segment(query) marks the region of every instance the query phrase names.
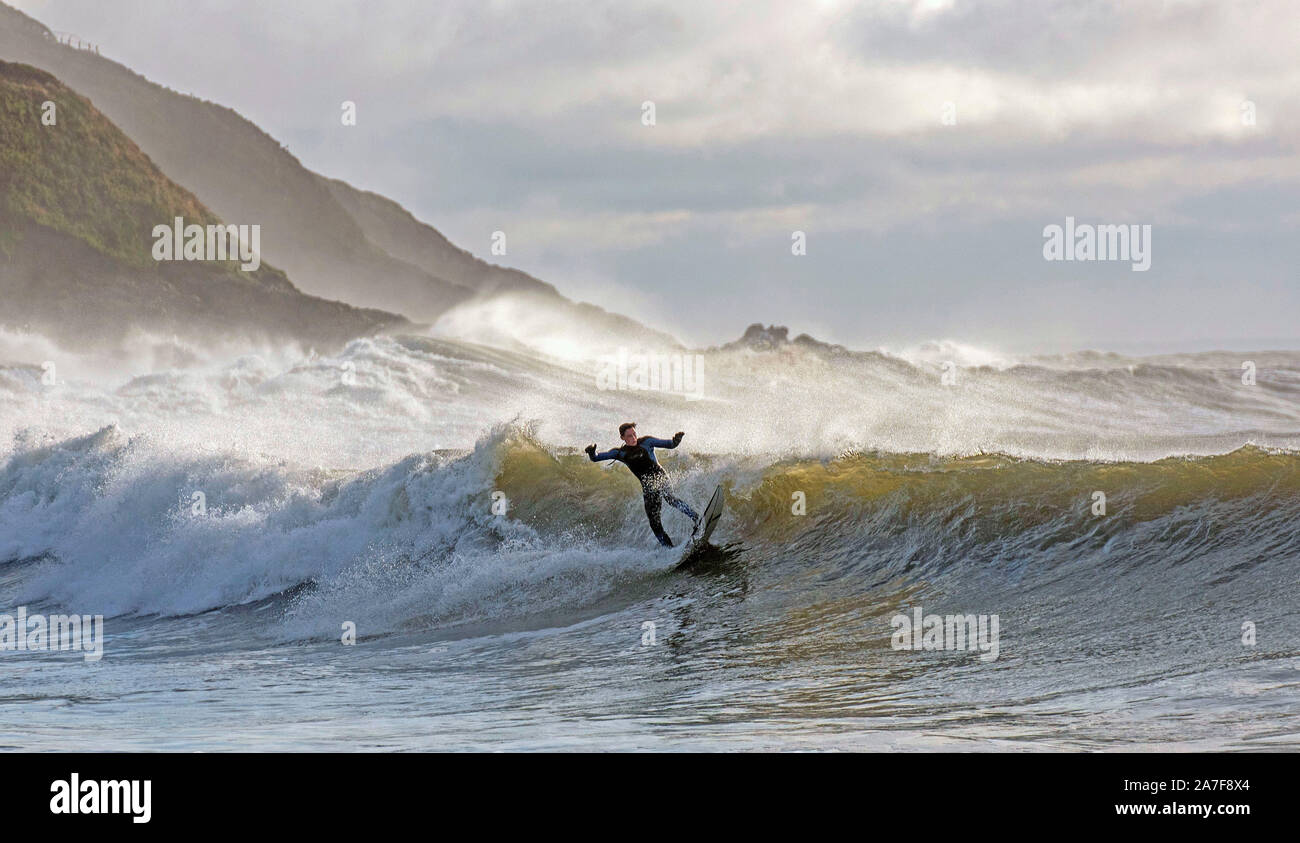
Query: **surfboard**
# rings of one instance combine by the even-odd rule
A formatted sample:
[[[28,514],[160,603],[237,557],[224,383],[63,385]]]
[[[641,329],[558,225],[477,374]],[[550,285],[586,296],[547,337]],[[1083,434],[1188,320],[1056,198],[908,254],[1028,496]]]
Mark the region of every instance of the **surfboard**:
[[[706,546],[721,516],[724,502],[724,496],[722,486],[718,484],[701,517],[700,528],[694,539],[687,547],[682,555],[677,567],[685,564],[697,551]]]

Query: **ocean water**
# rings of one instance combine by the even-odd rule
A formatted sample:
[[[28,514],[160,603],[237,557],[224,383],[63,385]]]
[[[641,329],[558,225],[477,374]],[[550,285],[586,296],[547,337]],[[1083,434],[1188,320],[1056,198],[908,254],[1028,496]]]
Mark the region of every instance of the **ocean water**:
[[[1300,353],[1255,351],[1135,357],[1099,352],[1016,358],[948,343],[864,352],[807,348],[709,350],[692,360],[703,379],[691,394],[599,388],[601,361],[572,352],[561,358],[427,335],[357,340],[333,356],[290,348],[207,348],[139,341],[130,356],[81,358],[8,333],[0,336],[0,613],[103,615],[103,658],[65,651],[0,651],[0,747],[41,750],[1013,749],[1300,749]],[[719,483],[729,502],[712,547],[685,570],[650,537],[636,483],[621,465],[589,463],[580,448],[612,445],[622,420],[660,437],[687,431],[680,449],[659,452],[681,495],[700,507]],[[923,615],[997,616],[997,649],[900,649],[897,619]],[[689,523],[667,509],[664,526],[681,539]]]

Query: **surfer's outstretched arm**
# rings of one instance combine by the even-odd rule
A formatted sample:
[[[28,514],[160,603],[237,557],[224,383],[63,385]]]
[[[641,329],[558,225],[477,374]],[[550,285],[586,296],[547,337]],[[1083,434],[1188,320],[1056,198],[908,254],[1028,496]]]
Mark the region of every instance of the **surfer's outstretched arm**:
[[[612,449],[608,451],[597,453],[594,444],[588,446],[585,450],[592,462],[596,462],[610,460],[619,458],[620,453],[619,449]]]
[[[642,444],[655,448],[674,449],[680,442],[685,433],[679,432],[675,434],[671,440],[660,439],[647,436],[642,440]]]

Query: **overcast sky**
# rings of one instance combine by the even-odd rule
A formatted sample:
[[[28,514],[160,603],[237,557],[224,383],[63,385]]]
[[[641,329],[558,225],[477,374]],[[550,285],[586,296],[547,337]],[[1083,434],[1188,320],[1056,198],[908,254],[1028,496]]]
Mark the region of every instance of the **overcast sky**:
[[[773,322],[856,347],[898,347],[942,338],[1008,350],[1300,347],[1300,3],[1293,0],[869,0],[865,2],[538,2],[366,0],[7,0],[42,22],[101,44],[102,52],[161,84],[233,107],[282,142],[311,169],[389,196],[472,252],[487,258],[492,231],[506,231],[508,255],[494,260],[529,271],[563,291],[705,345],[733,339],[752,321]],[[1069,216],[1082,223],[1152,225],[1152,268],[1135,273],[1128,262],[1047,262],[1042,229]],[[341,126],[342,101],[357,102],[358,126]],[[807,255],[791,255],[791,232],[807,234]],[[656,126],[642,125],[644,101],[655,103]],[[945,103],[952,103],[956,124],[945,125]]]

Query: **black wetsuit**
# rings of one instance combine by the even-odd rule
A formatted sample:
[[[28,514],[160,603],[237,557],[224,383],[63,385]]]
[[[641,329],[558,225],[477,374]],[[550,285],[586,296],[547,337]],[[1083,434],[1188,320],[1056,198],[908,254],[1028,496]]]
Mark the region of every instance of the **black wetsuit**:
[[[657,462],[654,455],[654,448],[658,447],[670,449],[675,448],[680,440],[664,440],[646,436],[639,438],[636,445],[630,446],[624,445],[602,453],[588,452],[592,462],[614,459],[624,463],[641,483],[646,514],[653,532],[662,545],[672,547],[673,543],[663,528],[661,522],[662,505],[664,501],[685,514],[698,524],[698,515],[685,503],[672,494],[667,475]]]

